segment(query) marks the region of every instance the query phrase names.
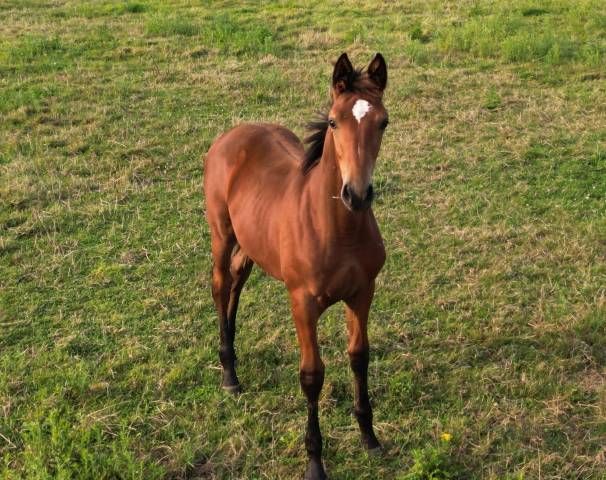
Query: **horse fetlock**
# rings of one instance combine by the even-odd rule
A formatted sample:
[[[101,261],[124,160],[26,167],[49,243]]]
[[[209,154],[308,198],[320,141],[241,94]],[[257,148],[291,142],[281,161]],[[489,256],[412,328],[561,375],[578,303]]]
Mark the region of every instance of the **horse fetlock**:
[[[240,383],[235,371],[236,370],[230,369],[223,369],[223,377],[221,385],[223,389],[235,393],[239,393],[241,390]]]
[[[383,452],[383,448],[375,438],[376,444],[376,446],[372,447],[365,445],[368,455],[373,456],[380,456]]]
[[[239,382],[235,368],[237,361],[233,347],[224,346],[219,349],[219,356],[223,370],[223,375],[222,386],[223,388],[232,392],[239,392]]]
[[[312,459],[317,457],[317,459],[321,458],[322,448],[322,439],[319,431],[312,431],[308,428],[305,438],[305,445],[308,456]]]
[[[235,350],[232,346],[222,346],[219,350],[219,358],[224,369],[230,369],[235,367],[237,360]]]
[[[374,450],[381,450],[381,445],[377,438],[375,434],[371,423],[364,422],[364,424],[358,419],[360,427],[362,445],[371,453],[379,453]]]
[[[324,480],[328,478],[323,467],[321,460],[317,459],[311,459],[308,464],[305,475],[305,480]]]

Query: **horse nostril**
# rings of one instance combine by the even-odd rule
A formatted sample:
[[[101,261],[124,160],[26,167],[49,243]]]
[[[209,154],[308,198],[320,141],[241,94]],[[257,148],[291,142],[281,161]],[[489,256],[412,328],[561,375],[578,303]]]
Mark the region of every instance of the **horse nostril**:
[[[372,185],[369,185],[366,192],[365,199],[367,201],[372,201],[374,197],[374,190]]]
[[[350,188],[348,184],[344,184],[342,192],[342,197],[345,201],[350,202],[351,200],[351,193]]]

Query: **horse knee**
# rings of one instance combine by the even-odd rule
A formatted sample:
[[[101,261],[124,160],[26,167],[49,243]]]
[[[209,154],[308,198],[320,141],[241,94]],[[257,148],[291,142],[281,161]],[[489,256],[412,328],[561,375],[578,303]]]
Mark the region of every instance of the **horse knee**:
[[[368,347],[363,349],[349,352],[350,366],[355,375],[366,373],[368,369],[369,357],[369,351]]]
[[[319,369],[310,371],[300,370],[300,384],[302,389],[309,403],[317,402],[324,382],[324,368],[323,367]]]

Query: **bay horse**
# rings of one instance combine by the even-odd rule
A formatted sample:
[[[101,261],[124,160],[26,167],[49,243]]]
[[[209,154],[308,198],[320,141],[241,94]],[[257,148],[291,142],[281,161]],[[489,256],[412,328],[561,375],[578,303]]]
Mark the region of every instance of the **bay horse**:
[[[307,150],[293,132],[280,125],[259,123],[239,125],[220,136],[210,148],[206,159],[204,181],[207,220],[210,227],[213,263],[212,278],[212,294],[219,318],[220,336],[219,357],[223,372],[222,387],[231,392],[240,392],[234,344],[239,296],[254,264],[285,284],[288,290],[300,351],[300,384],[307,401],[307,423],[305,441],[308,458],[305,479],[326,479],[321,457],[322,443],[318,415],[318,401],[324,379],[324,367],[318,346],[317,329],[319,317],[332,304],[344,300],[348,332],[348,353],[354,377],[354,412],[359,425],[363,445],[371,452],[380,451],[380,444],[374,433],[367,384],[369,353],[367,322],[375,288],[375,279],[385,261],[385,249],[371,206],[373,195],[371,178],[388,118],[382,99],[387,80],[387,68],[383,55],[377,54],[366,69],[355,70],[345,52],[337,61],[333,70],[331,90],[332,105],[327,116],[310,125],[314,133],[306,138]]]

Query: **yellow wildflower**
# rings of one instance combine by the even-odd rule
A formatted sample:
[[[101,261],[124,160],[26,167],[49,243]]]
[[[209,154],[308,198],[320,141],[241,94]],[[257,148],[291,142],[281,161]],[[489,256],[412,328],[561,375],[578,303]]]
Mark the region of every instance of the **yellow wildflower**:
[[[452,435],[450,433],[446,433],[446,432],[442,434],[440,438],[442,439],[440,440],[444,440],[442,441],[448,442],[452,439]]]

